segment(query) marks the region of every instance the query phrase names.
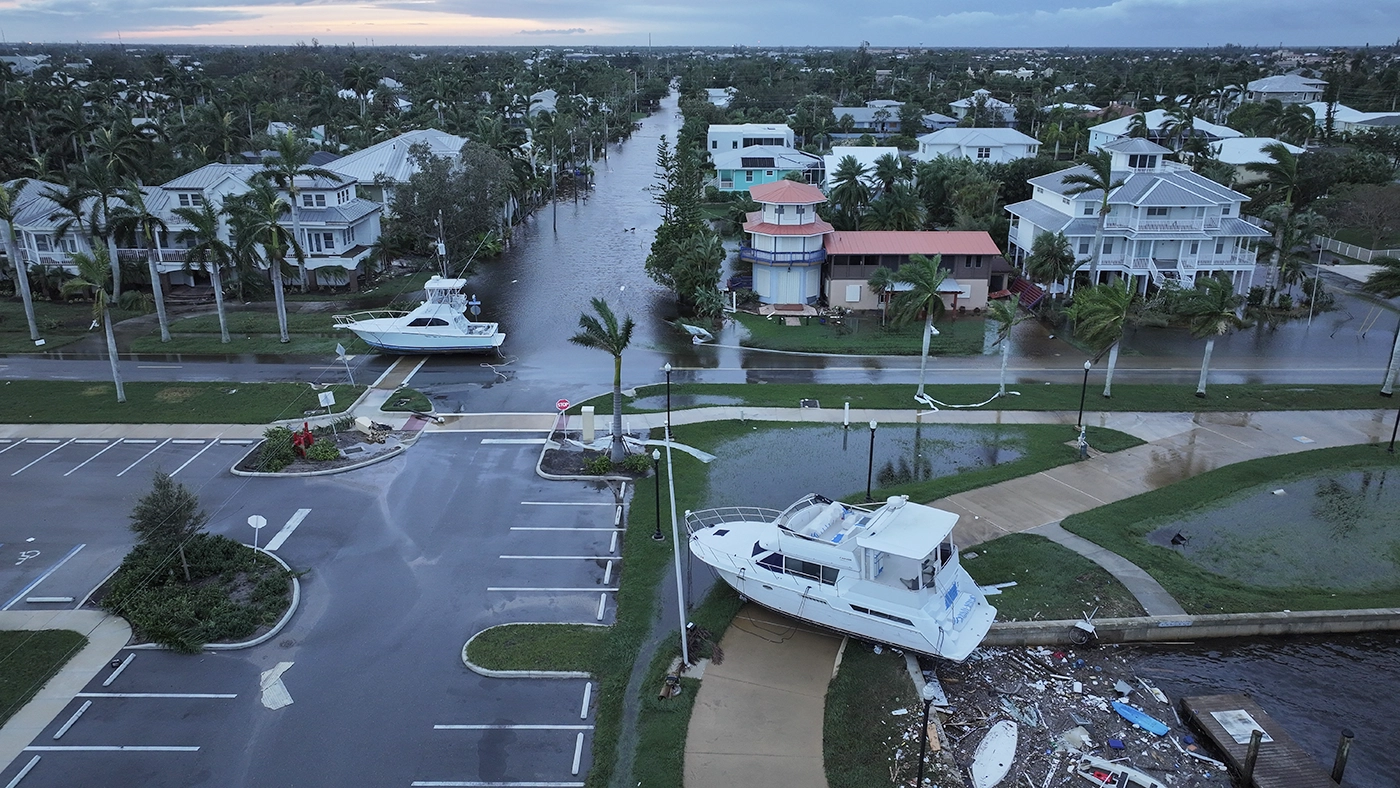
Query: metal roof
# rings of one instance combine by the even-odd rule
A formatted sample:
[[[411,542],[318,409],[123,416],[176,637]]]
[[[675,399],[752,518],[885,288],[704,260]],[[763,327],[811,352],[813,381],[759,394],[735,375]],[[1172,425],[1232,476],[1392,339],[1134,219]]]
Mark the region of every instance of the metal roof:
[[[245,183],[263,168],[259,165],[211,163],[162,184],[162,188],[177,190],[205,190],[231,177]]]
[[[991,147],[1002,147],[1008,145],[1040,145],[1040,141],[1013,128],[966,128],[959,127],[944,129],[920,136],[916,140],[922,144],[953,145]]]
[[[1001,255],[1000,250],[987,232],[981,231],[834,231],[826,239],[824,244],[828,255]]]
[[[744,148],[727,151],[716,151],[711,155],[715,170],[755,169],[782,169],[786,170],[803,169],[820,164],[822,160],[817,156],[798,150],[781,146],[752,146]],[[772,158],[773,164],[749,165],[745,164],[743,159]]]
[[[1106,143],[1101,147],[1113,151],[1131,154],[1156,154],[1160,155],[1172,153],[1170,149],[1152,142],[1146,138],[1134,137],[1124,137]]]
[[[1329,84],[1325,80],[1306,78],[1296,74],[1285,74],[1265,77],[1257,80],[1250,81],[1247,85],[1247,90],[1253,92],[1319,92]]]
[[[1013,215],[1024,219],[1038,227],[1053,232],[1061,232],[1071,223],[1072,217],[1049,207],[1034,200],[1026,200],[1008,205],[1004,209]]]
[[[332,206],[321,208],[313,208],[301,207],[298,211],[298,218],[301,224],[350,224],[368,215],[382,210],[382,206],[371,201],[358,198],[342,205]]]
[[[786,204],[805,205],[825,202],[827,198],[817,187],[808,184],[782,180],[775,182],[755,185],[749,188],[750,197],[757,202],[777,204]]]
[[[1207,136],[1219,139],[1244,136],[1244,134],[1229,127],[1211,123],[1200,118],[1193,118],[1193,128]],[[1127,136],[1134,115],[1128,115],[1090,127],[1090,131],[1117,137]],[[1161,109],[1155,109],[1144,113],[1147,128],[1154,131],[1160,129],[1167,120],[1167,112]]]
[[[409,155],[409,148],[416,144],[426,144],[434,156],[456,158],[467,139],[434,129],[414,130],[348,155],[328,164],[325,168],[362,183],[372,183],[381,175],[396,183],[405,183],[417,171]]]

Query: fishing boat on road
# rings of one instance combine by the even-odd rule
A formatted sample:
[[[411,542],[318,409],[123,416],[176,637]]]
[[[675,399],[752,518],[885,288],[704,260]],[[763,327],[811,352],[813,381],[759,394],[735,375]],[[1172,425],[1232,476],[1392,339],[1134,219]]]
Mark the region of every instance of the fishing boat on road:
[[[479,303],[474,296],[469,300],[463,291],[468,280],[434,275],[425,284],[426,300],[412,311],[372,310],[333,316],[334,328],[351,330],[373,348],[388,353],[424,354],[466,353],[499,350],[506,337],[497,323],[475,322],[466,316],[468,309],[479,314]]]

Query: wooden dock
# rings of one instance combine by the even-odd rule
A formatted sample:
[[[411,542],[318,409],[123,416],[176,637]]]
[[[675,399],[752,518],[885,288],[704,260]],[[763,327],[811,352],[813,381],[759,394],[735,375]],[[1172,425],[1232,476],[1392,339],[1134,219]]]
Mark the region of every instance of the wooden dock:
[[[1246,694],[1184,697],[1181,701],[1183,721],[1205,735],[1217,751],[1224,755],[1224,760],[1244,788],[1338,788],[1338,784],[1270,717]],[[1240,711],[1246,713],[1267,735],[1257,754],[1252,781],[1247,782],[1242,779],[1248,748],[1248,721],[1243,728],[1243,744],[1227,729],[1221,718],[1229,720],[1233,711],[1237,718]]]

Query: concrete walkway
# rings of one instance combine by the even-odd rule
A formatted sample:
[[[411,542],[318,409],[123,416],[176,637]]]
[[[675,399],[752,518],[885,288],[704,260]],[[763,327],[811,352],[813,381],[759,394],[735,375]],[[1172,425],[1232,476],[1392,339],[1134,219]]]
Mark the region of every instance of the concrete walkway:
[[[1047,538],[1076,552],[1101,566],[1123,584],[1137,599],[1148,616],[1163,616],[1186,615],[1186,611],[1177,602],[1152,576],[1132,562],[1088,540],[1065,531],[1057,521],[1027,531]]]

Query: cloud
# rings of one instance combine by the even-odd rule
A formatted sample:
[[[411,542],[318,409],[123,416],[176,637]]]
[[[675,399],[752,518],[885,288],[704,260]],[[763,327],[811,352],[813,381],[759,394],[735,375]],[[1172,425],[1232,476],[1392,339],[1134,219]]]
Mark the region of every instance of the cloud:
[[[569,28],[565,29],[524,29],[518,32],[523,35],[562,35],[583,34],[588,31],[584,28]]]

